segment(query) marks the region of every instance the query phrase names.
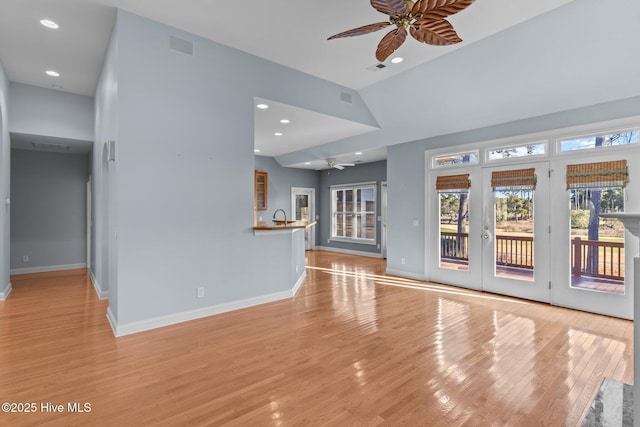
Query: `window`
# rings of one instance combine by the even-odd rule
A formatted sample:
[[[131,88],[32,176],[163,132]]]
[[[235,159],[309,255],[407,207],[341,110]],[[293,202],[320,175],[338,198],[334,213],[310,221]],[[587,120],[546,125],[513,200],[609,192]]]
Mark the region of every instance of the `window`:
[[[440,268],[444,268],[469,271],[469,247],[468,243],[469,231],[469,191],[471,183],[469,174],[459,174],[461,175],[441,176],[436,177],[436,190],[438,194],[440,209]]]
[[[339,240],[370,244],[376,244],[376,198],[377,188],[376,183],[357,184],[331,187],[332,205],[332,231],[331,236],[332,240]]]
[[[433,168],[445,167],[449,166],[471,164],[476,164],[479,162],[479,158],[478,151],[476,150],[462,153],[446,154],[433,157]]]
[[[622,145],[637,144],[639,143],[640,131],[634,130],[603,135],[599,135],[561,140],[559,144],[559,152],[568,152],[589,149],[596,149]]]
[[[570,241],[571,259],[571,287],[593,291],[617,294],[625,294],[624,276],[625,272],[624,258],[624,226],[617,219],[604,219],[599,217],[599,213],[624,212],[624,189],[629,179],[626,159],[613,161],[567,165],[566,180],[570,203],[571,233]]]
[[[493,149],[487,152],[487,160],[491,161],[504,159],[544,155],[546,144],[543,142],[538,142],[536,143],[528,144],[520,146],[514,146],[510,147]]]

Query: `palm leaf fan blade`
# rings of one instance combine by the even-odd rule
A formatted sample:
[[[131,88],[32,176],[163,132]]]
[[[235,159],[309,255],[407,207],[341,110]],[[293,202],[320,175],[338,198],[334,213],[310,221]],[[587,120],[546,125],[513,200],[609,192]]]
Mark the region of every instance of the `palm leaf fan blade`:
[[[406,39],[407,33],[404,28],[397,28],[386,34],[380,42],[376,51],[376,57],[378,61],[383,62],[396,50],[403,44]]]
[[[378,22],[380,23],[371,24],[349,30],[339,33],[328,38],[328,40],[332,40],[332,39],[348,37],[362,35],[377,31],[390,25],[390,22]]]
[[[439,46],[451,45],[461,42],[462,40],[457,34],[452,25],[448,21],[444,20],[430,21],[432,20],[419,20],[410,26],[410,32],[413,38],[421,42],[432,45]]]
[[[407,5],[403,0],[371,0],[371,6],[380,12],[388,15],[401,14],[405,14],[409,13]]]
[[[411,11],[412,16],[418,19],[440,20],[457,13],[465,9],[475,2],[475,0],[418,0],[414,5]]]

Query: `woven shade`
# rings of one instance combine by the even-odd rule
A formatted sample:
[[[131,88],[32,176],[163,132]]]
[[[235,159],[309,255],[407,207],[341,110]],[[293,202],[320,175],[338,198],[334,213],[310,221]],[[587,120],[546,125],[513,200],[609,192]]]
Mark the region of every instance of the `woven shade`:
[[[535,190],[536,182],[537,181],[534,168],[528,169],[501,171],[496,171],[492,172],[491,185],[494,191],[500,190],[501,191],[530,190]]]
[[[571,165],[567,165],[567,171],[566,175],[567,183],[567,189],[593,188],[612,187],[625,187],[628,181],[627,160],[619,160],[615,161],[590,163]]]
[[[469,174],[459,174],[461,175],[442,176],[438,176],[436,180],[436,190],[440,192],[440,191],[453,190],[468,190],[471,185],[469,177]]]

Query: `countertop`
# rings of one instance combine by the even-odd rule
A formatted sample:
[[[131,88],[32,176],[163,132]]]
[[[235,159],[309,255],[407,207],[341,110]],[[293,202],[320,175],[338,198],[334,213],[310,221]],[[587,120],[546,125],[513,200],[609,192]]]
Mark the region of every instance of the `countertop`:
[[[312,226],[316,224],[316,221],[309,222],[305,221],[290,221],[288,220],[286,225],[284,224],[284,220],[273,220],[274,225],[269,225],[265,222],[261,222],[252,228],[255,230],[282,230],[307,228]]]

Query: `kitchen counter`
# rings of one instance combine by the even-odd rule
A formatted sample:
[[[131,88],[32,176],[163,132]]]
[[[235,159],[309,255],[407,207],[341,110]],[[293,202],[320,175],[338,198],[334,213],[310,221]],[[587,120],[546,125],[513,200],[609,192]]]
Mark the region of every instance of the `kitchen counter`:
[[[316,224],[316,221],[309,222],[305,221],[286,221],[286,225],[284,220],[273,220],[274,224],[269,226],[266,222],[260,222],[255,226],[253,227],[254,231],[270,231],[291,230],[308,228]]]

